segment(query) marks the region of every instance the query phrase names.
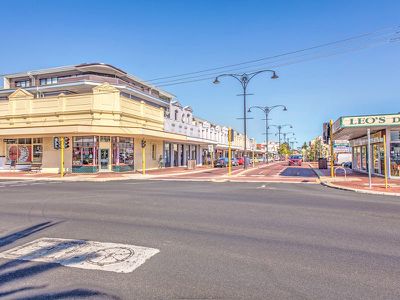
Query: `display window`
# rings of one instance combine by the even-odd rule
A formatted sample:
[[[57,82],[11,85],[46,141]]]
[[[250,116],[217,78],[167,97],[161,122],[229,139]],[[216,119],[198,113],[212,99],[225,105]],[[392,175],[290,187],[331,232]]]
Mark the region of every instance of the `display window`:
[[[98,144],[97,137],[93,136],[85,136],[81,137],[73,137],[72,164],[74,166],[96,166],[98,163],[97,154]]]
[[[113,160],[113,165],[124,166],[124,165],[129,166],[133,166],[134,164],[134,142],[133,138],[121,137],[112,137]]]
[[[7,139],[6,144],[6,164],[19,164],[24,165],[34,163],[41,163],[42,159],[43,147],[42,142],[42,138],[20,138],[16,139]]]
[[[398,142],[392,142],[390,146],[390,156],[391,172],[391,176],[400,176],[400,141]]]

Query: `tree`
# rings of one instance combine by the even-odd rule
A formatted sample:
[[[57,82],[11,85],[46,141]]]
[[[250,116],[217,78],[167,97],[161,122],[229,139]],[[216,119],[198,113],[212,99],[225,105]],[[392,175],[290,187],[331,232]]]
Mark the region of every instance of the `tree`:
[[[286,143],[282,143],[279,148],[278,153],[283,156],[289,155],[290,153],[290,148],[288,144],[289,143],[284,142]]]

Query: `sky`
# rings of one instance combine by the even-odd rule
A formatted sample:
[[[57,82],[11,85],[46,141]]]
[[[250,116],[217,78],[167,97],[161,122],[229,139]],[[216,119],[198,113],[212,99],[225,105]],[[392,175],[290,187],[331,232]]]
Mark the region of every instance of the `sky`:
[[[399,26],[400,1],[354,1],[350,0],[342,1],[251,1],[222,0],[184,1],[121,1],[73,1],[28,1],[20,0],[17,5],[11,1],[2,3],[0,21],[2,30],[0,52],[0,74],[4,74],[88,62],[102,62],[114,65],[145,80],[208,69],[276,55],[339,40],[389,27]],[[285,131],[294,131],[299,145],[321,134],[323,122],[346,115],[396,113],[400,111],[400,41],[385,42],[356,51],[339,51],[337,55],[290,64],[275,66],[280,79],[272,80],[265,74],[256,76],[249,85],[248,105],[268,106],[282,104],[287,105],[288,111],[275,110],[270,114],[271,124],[290,124],[294,127]],[[183,105],[190,105],[197,116],[242,131],[243,99],[236,95],[242,93],[239,83],[232,78],[223,78],[220,85],[212,84],[213,79],[162,87],[167,91],[175,95]],[[248,134],[260,142],[264,140],[264,117],[260,111],[253,111],[248,122]],[[273,128],[269,139],[277,139]]]

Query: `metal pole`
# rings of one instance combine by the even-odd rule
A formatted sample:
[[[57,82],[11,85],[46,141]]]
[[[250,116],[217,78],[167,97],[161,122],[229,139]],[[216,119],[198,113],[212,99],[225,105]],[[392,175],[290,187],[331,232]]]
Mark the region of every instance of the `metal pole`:
[[[268,132],[269,127],[268,124],[268,118],[269,112],[268,108],[265,112],[266,122],[266,162],[268,165],[269,159],[268,155],[269,157],[268,141],[269,141]]]
[[[387,152],[386,137],[386,133],[383,137],[384,151],[384,169],[385,183],[385,187],[387,190],[388,186],[388,180],[387,163]]]
[[[228,135],[228,174],[230,177],[232,170],[232,158],[231,143],[232,137],[231,128],[229,128]]]
[[[368,169],[369,185],[370,190],[372,187],[371,170],[371,141],[370,130],[368,127],[367,131],[368,143],[367,155],[368,153]]]
[[[61,151],[60,155],[61,153],[60,166],[60,173],[61,179],[64,175],[64,137],[60,137],[60,145]]]
[[[244,105],[244,163],[243,165],[245,170],[247,167],[247,117],[246,92],[246,82],[243,86]]]
[[[334,176],[334,157],[333,140],[332,134],[333,130],[333,122],[334,121],[330,120],[330,144],[331,160],[330,164],[331,170],[331,178],[335,177]]]
[[[145,151],[145,147],[142,147],[142,175],[145,175],[146,163]]]

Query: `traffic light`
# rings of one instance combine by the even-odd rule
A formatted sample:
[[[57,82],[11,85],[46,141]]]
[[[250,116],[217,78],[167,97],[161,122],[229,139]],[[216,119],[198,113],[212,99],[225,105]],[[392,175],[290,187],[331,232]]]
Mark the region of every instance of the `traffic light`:
[[[67,148],[69,148],[69,144],[70,140],[69,137],[64,137],[64,146],[65,150]]]
[[[141,143],[141,147],[144,148],[146,147],[146,140],[142,139]]]
[[[54,149],[59,150],[61,147],[60,142],[60,138],[58,137],[54,137],[53,140],[53,145]]]
[[[323,123],[323,142],[326,144],[328,144],[330,139],[330,133],[331,129],[330,127],[330,123],[326,122],[328,123]]]

